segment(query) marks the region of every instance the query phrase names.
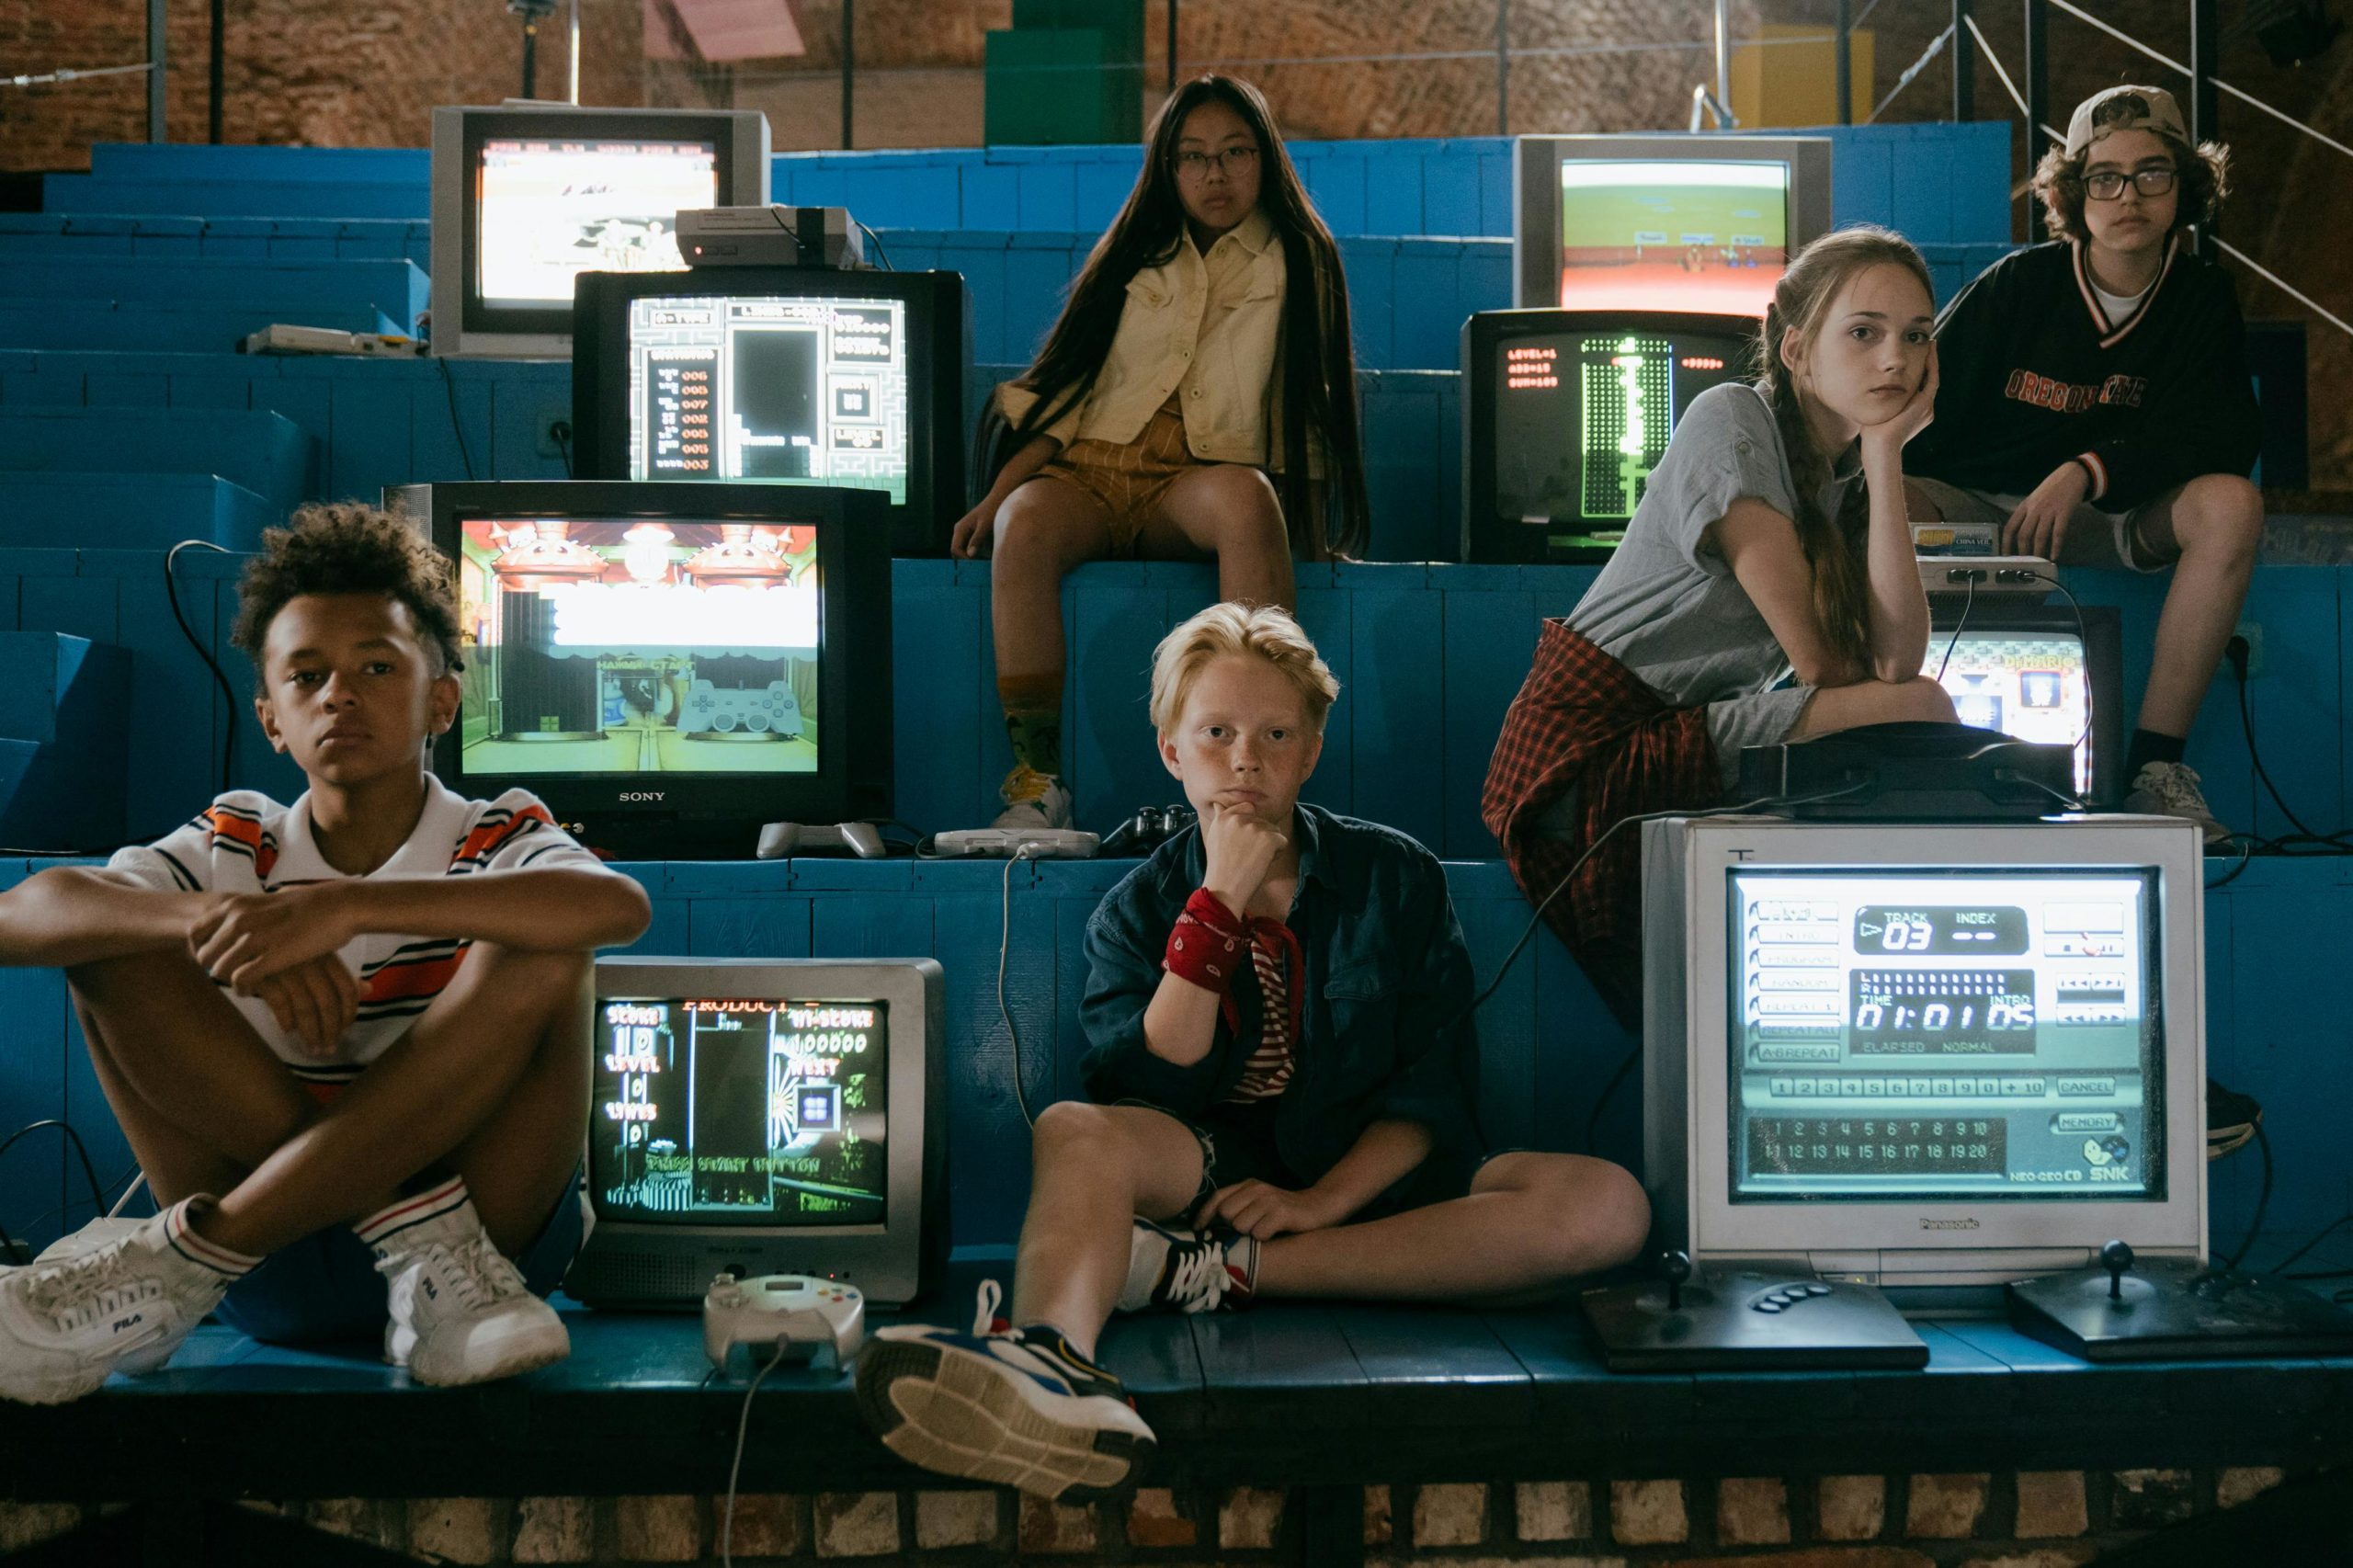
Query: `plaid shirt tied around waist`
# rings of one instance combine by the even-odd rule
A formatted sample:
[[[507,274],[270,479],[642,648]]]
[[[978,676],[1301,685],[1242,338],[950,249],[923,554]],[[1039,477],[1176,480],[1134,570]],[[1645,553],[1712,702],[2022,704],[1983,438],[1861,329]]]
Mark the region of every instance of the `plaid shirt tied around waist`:
[[[1505,718],[1483,788],[1482,819],[1499,842],[1519,888],[1533,904],[1553,892],[1578,857],[1613,823],[1628,815],[1716,804],[1722,794],[1718,762],[1702,706],[1671,708],[1628,667],[1557,618],[1544,621],[1531,669]],[[1614,838],[1584,867],[1574,884],[1545,911],[1547,922],[1591,975],[1622,1021],[1640,1003],[1624,967],[1627,954],[1640,960],[1640,835],[1630,828]],[[1567,834],[1539,826],[1573,786],[1581,790]],[[1596,967],[1606,956],[1609,973]]]

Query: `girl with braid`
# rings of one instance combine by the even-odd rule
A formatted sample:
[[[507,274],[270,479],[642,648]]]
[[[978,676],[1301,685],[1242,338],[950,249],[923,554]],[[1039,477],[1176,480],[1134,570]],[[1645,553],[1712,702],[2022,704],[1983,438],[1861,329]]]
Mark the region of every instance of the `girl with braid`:
[[[1931,279],[1918,252],[1894,233],[1859,225],[1814,241],[1788,266],[1764,318],[1756,385],[1724,384],[1699,394],[1684,414],[1617,551],[1570,617],[1544,623],[1532,671],[1506,715],[1487,779],[1482,811],[1530,901],[1542,901],[1605,828],[1628,814],[1715,804],[1736,780],[1742,748],[1887,721],[1953,721],[1948,696],[1922,673],[1930,621],[1905,514],[1903,448],[1930,420],[1937,386]],[[1603,847],[1545,913],[1621,1021],[1640,1025],[1638,838],[1624,832]]]
[[[1017,764],[1002,787],[1001,829],[1072,827],[1059,740],[1066,653],[1059,586],[1069,569],[1097,559],[1214,560],[1221,600],[1294,608],[1293,560],[1324,561],[1361,547],[1367,511],[1346,286],[1337,248],[1286,153],[1264,97],[1245,81],[1207,74],[1177,89],[1157,116],[1136,187],[1082,269],[1036,363],[1000,392],[983,432],[990,489],[953,530],[952,555],[992,558],[992,614],[997,684]]]

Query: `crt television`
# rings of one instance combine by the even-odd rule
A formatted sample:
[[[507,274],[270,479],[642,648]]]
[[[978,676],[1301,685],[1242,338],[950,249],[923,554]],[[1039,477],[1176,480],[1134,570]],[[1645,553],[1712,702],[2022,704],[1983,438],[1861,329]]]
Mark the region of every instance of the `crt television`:
[[[1961,606],[1941,593],[1932,599],[1933,621],[1922,673],[1937,679],[1952,699],[1958,722],[2034,743],[2068,744],[2075,749],[2075,785],[2081,800],[2111,804],[2121,796],[2124,740],[2120,613],[2109,606],[2007,605],[1995,596],[1980,597],[1962,619]]]
[[[694,1308],[715,1274],[801,1273],[847,1280],[881,1306],[910,1301],[935,1277],[948,1242],[942,969],[931,959],[790,960],[611,957],[597,960],[586,1176],[595,1225],[565,1279],[566,1291],[591,1305]]]
[[[961,387],[967,344],[964,279],[957,273],[732,267],[669,274],[584,272],[577,280],[573,391],[577,475],[587,479],[766,482],[871,488],[887,496],[897,553],[940,553],[963,503]]]
[[[675,239],[678,210],[767,203],[769,186],[769,132],[765,116],[756,111],[517,107],[440,107],[432,111],[432,347],[439,355],[561,358],[570,354],[574,275],[584,270],[676,270],[685,266]]]
[[[1758,322],[1676,312],[1528,310],[1477,312],[1466,321],[1460,340],[1465,399],[1462,438],[1463,560],[1495,564],[1605,561],[1620,541],[1682,412],[1701,391],[1750,372]]]
[[[1530,136],[1514,140],[1514,304],[1597,310],[1676,311],[1760,317],[1789,256],[1831,227],[1832,143],[1827,137],[1634,134]]]
[[[750,858],[760,824],[779,819],[817,824],[889,816],[892,798],[891,569],[878,493],[856,490],[585,482],[426,484],[387,491],[386,503],[412,517],[458,568],[464,669],[460,722],[435,744],[435,770],[459,793],[484,797],[517,786],[532,791],[591,846],[632,858]]]
[[[1667,1240],[1702,1262],[1755,1262],[1894,1288],[1978,1288],[2091,1264],[2109,1239],[2124,1239],[2142,1257],[2205,1260],[2202,844],[2195,824],[2166,817],[2091,816],[2018,824],[1832,824],[1730,816],[1644,824],[1645,1158],[1654,1208]]]

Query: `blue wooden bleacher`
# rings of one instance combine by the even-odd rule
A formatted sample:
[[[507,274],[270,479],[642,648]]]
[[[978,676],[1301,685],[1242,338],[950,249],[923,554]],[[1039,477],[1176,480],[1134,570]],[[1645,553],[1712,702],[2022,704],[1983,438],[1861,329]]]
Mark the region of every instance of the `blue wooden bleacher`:
[[[225,740],[236,781],[290,794],[300,781],[255,732],[228,632],[241,554],[184,553],[167,587],[162,551],[183,537],[244,551],[293,504],[426,480],[562,477],[549,423],[571,414],[566,365],[237,357],[235,338],[269,321],[410,331],[429,259],[425,154],[417,151],[108,146],[86,176],[51,178],[44,213],[1,215],[0,658],[75,637],[128,652],[120,809],[127,833],[161,833],[217,787]],[[2093,1370],[1989,1324],[1928,1327],[1932,1362],[1919,1374],[1607,1378],[1562,1312],[1475,1312],[1302,1306],[1235,1319],[1131,1324],[1105,1344],[1181,1473],[1204,1481],[1358,1479],[1368,1428],[1381,1432],[1394,1473],[1432,1478],[1737,1472],[1759,1452],[1802,1449],[1810,1467],[1946,1469],[2294,1462],[2353,1447],[2353,1372],[2316,1361]],[[1591,570],[1460,565],[1457,335],[1464,313],[1508,303],[1509,147],[1498,138],[1290,145],[1349,267],[1375,515],[1369,564],[1302,568],[1299,611],[1345,686],[1309,800],[1404,827],[1440,852],[1480,976],[1492,976],[1529,916],[1477,816],[1478,791],[1500,717],[1526,671],[1541,618],[1573,606]],[[95,1466],[114,1495],[344,1495],[371,1462],[415,1493],[568,1493],[625,1446],[631,1491],[708,1489],[732,1438],[737,1392],[710,1384],[691,1324],[577,1313],[574,1359],[527,1382],[453,1397],[414,1389],[347,1355],[271,1350],[208,1327],[166,1373],[102,1400],[0,1421],[0,1458],[19,1496],[78,1495]],[[1022,1080],[1033,1103],[1075,1092],[1084,920],[1127,862],[1016,864],[1004,928],[1001,865],[803,860],[631,866],[656,909],[642,953],[937,956],[947,971],[955,1276],[921,1314],[958,1321],[979,1269],[1002,1267],[1028,1182],[1028,1137],[1014,1101],[1015,1039],[999,1020],[995,985],[1001,935]],[[2265,1231],[2301,1238],[2353,1207],[2353,1163],[2340,1142],[2353,1086],[2332,1064],[2353,971],[2310,959],[2353,942],[2353,859],[2213,861],[2207,906],[2209,1051],[2214,1076],[2262,1099],[2279,1173]],[[1138,166],[1133,147],[779,155],[775,199],[850,204],[902,267],[953,267],[970,278],[975,316],[966,404],[1018,368]],[[994,700],[987,564],[911,559],[893,565],[897,813],[925,831],[983,821],[1009,757]],[[1086,567],[1063,590],[1074,667],[1064,727],[1082,826],[1103,827],[1175,789],[1151,752],[1142,698],[1152,643],[1214,589],[1203,567],[1131,562]],[[2264,565],[2246,608],[2267,652],[2247,697],[2273,782],[2317,826],[2353,821],[2345,710],[2353,568]],[[1482,1120],[1496,1144],[1580,1149],[1601,1087],[1632,1047],[1555,941],[1540,936],[1482,1013]],[[1923,244],[1944,297],[2009,244],[2009,129],[1990,124],[1837,129],[1835,220],[1890,222]],[[0,1131],[60,1115],[81,1133],[103,1178],[129,1166],[56,973],[0,970]],[[867,1442],[837,1376],[785,1369],[793,1416],[756,1426],[747,1464],[802,1487],[904,1484],[906,1474]],[[0,1224],[37,1247],[86,1217],[78,1165],[31,1140],[0,1162]],[[2256,782],[2226,671],[2189,744],[2222,816],[2270,835],[2288,824]],[[2161,585],[2124,574],[2069,573],[2085,600],[2122,608],[2129,701],[2145,679]],[[2252,1219],[2256,1174],[2243,1158],[2213,1169],[2213,1239],[2233,1245]],[[1621,1089],[1600,1116],[1595,1151],[1639,1165],[1639,1085]],[[40,714],[0,708],[0,762],[39,742]],[[228,700],[175,621],[174,604],[239,688]],[[241,1447],[210,1441],[229,1422],[289,1437]],[[0,860],[0,887],[42,863]]]

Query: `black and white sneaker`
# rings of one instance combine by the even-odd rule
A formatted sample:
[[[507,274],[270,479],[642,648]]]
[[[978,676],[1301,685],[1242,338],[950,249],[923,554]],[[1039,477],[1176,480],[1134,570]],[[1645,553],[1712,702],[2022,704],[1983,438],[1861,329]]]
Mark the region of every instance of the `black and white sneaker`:
[[[1233,1310],[1248,1304],[1255,1292],[1260,1244],[1256,1239],[1229,1231],[1199,1232],[1172,1230],[1138,1218],[1132,1230],[1130,1270],[1116,1310],[1131,1312],[1158,1309],[1191,1313]]]
[[[891,1326],[875,1331],[857,1362],[856,1391],[861,1415],[887,1448],[910,1462],[940,1473],[1003,1484],[1063,1502],[1086,1502],[1119,1494],[1132,1484],[1156,1443],[1117,1378],[1074,1354],[1060,1334],[1045,1326],[1014,1329],[995,1315],[1002,1290],[992,1279],[982,1284],[973,1328],[968,1335],[937,1325]]]

